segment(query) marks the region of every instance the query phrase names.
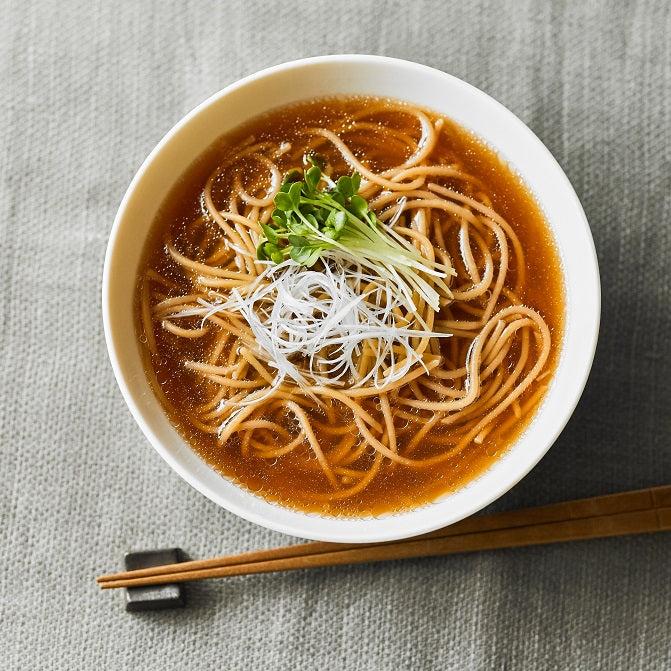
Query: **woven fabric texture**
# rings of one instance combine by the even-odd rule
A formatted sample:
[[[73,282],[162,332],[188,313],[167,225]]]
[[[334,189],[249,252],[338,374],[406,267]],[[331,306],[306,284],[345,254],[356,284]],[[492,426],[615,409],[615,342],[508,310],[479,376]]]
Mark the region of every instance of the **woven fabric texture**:
[[[671,570],[668,533],[646,536],[191,584],[186,610],[135,615],[124,613],[121,593],[97,591],[94,576],[120,567],[124,550],[179,546],[196,558],[282,545],[289,539],[242,521],[211,503],[176,476],[147,443],[124,404],[111,371],[102,333],[100,294],[104,253],[115,211],[137,167],[166,131],[189,110],[223,86],[258,69],[296,58],[333,53],[376,53],[426,63],[469,81],[502,102],[531,127],[562,165],[581,199],[592,228],[601,267],[603,298],[601,337],[592,374],[574,418],[539,466],[491,509],[500,510],[671,483],[671,300],[668,264],[671,247],[671,5],[664,0],[641,2],[432,1],[341,2],[113,2],[106,0],[4,0],[0,28],[0,276],[4,288],[0,326],[0,668],[5,669],[516,669],[671,669]]]

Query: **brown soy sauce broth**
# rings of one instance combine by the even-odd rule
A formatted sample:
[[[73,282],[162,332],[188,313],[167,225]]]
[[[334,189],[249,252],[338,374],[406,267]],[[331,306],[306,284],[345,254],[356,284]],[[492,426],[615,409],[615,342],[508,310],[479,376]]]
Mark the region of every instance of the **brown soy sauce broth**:
[[[329,485],[309,447],[272,460],[241,454],[239,439],[235,436],[222,446],[215,435],[196,429],[186,418],[194,406],[208,399],[208,385],[181,364],[186,359],[205,360],[214,343],[210,335],[197,339],[181,338],[155,327],[158,355],[147,358],[147,373],[176,427],[197,453],[218,471],[268,500],[298,509],[335,515],[356,516],[408,510],[427,503],[448,492],[458,489],[482,472],[514,442],[532,418],[535,408],[503,432],[501,428],[513,416],[510,408],[499,416],[481,444],[472,443],[454,458],[431,467],[411,468],[385,461],[378,474],[363,491],[350,498],[329,503],[323,496]],[[403,103],[367,98],[337,98],[293,105],[265,115],[216,142],[184,175],[161,207],[145,250],[145,264],[176,284],[174,289],[166,288],[165,296],[178,295],[185,275],[166,253],[166,240],[171,239],[185,255],[198,248],[202,235],[218,235],[216,224],[208,223],[209,230],[189,231],[189,224],[202,214],[200,198],[205,180],[226,158],[230,148],[253,137],[255,141],[296,142],[299,129],[321,125],[337,132],[348,129],[348,120],[368,108],[377,110],[374,122],[364,131],[347,133],[347,144],[358,158],[376,173],[403,163],[408,157],[408,148],[400,142],[376,142],[375,123],[387,125],[417,138],[417,121],[403,113]],[[496,154],[467,131],[446,119],[432,155],[448,165],[456,161],[464,170],[480,180],[496,211],[513,227],[525,251],[526,281],[520,293],[523,303],[541,313],[552,334],[552,352],[544,370],[553,373],[558,361],[564,316],[564,290],[559,257],[550,232],[539,206],[522,182]],[[336,429],[314,430],[325,454],[348,432],[360,440],[350,411],[339,412]],[[247,192],[252,194],[268,178],[259,165],[251,160],[237,172]],[[335,148],[327,144],[317,149],[333,165],[336,176],[353,172]],[[459,265],[456,231],[446,227],[445,244],[458,269]],[[213,190],[214,201],[236,175],[233,171],[223,175]],[[449,339],[440,344],[447,358],[464,357]],[[354,467],[363,469],[374,460],[374,448],[368,448]],[[430,456],[438,451],[438,447],[420,444],[412,456]],[[464,188],[459,182],[436,178],[431,180],[457,190]],[[456,431],[448,426],[431,429],[451,439]],[[310,418],[328,426],[328,418],[314,411]],[[517,271],[512,265],[505,284],[513,285]],[[520,398],[520,404],[538,388],[536,383]],[[295,166],[283,164],[281,159],[276,163],[283,171]],[[398,439],[401,452],[410,436]],[[397,419],[394,423],[401,429],[405,420]],[[468,318],[468,314],[455,313],[458,318]],[[439,115],[427,112],[434,121]],[[552,378],[547,374],[543,385]]]

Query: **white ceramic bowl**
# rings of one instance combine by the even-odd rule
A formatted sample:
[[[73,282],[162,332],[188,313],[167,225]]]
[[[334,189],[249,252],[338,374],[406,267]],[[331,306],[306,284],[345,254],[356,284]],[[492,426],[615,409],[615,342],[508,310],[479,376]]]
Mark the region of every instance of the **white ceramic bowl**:
[[[350,55],[313,58],[280,65],[250,76],[221,90],[185,117],[161,141],[140,168],[127,191],[114,222],[105,261],[103,285],[103,311],[106,342],[116,378],[128,406],[147,438],[176,472],[199,491],[228,510],[259,525],[304,538],[342,542],[372,542],[408,537],[439,528],[471,515],[509,490],[540,460],[561,432],[579,399],[590,369],[597,340],[600,309],[600,292],[598,266],[592,238],[581,204],[561,168],[537,137],[507,109],[476,88],[448,74],[415,63],[375,56]],[[407,513],[364,519],[335,519],[297,512],[266,502],[224,478],[199,458],[171,425],[145,378],[134,321],[134,297],[137,270],[144,242],[159,206],[187,166],[221,135],[261,113],[292,102],[334,94],[367,94],[404,99],[447,115],[482,138],[519,173],[538,200],[550,224],[561,256],[566,290],[566,326],[560,360],[552,384],[532,423],[518,441],[476,481],[432,504]]]

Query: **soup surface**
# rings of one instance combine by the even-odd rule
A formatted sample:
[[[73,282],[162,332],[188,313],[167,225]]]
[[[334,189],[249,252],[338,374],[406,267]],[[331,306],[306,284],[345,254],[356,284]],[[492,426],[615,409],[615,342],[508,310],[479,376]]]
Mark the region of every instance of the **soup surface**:
[[[185,173],[163,205],[154,224],[138,279],[138,331],[146,356],[147,373],[172,422],[197,453],[222,474],[269,501],[302,510],[342,516],[361,516],[416,508],[464,485],[504,453],[529,423],[546,392],[559,357],[564,315],[563,283],[559,259],[549,228],[534,198],[507,165],[476,137],[444,117],[402,102],[378,98],[350,97],[316,100],[275,110],[221,138]],[[255,256],[266,238],[258,222],[274,227],[275,197],[284,177],[300,182],[313,163],[321,169],[320,191],[330,192],[340,176],[361,175],[359,191],[378,230],[391,229],[418,253],[452,272],[441,280],[427,271],[417,273],[438,293],[436,308],[411,284],[413,306],[378,289],[399,282],[381,270],[381,280],[342,280],[377,308],[388,308],[384,317],[395,335],[367,335],[370,324],[363,324],[360,337],[343,321],[339,339],[317,351],[318,365],[302,352],[288,355],[283,370],[271,345],[263,345],[258,329],[283,336],[285,344],[298,338],[291,325],[340,319],[328,288],[315,290],[318,275],[362,272],[350,258],[326,253],[308,269],[288,261],[289,270]],[[341,361],[349,334],[351,366],[338,377],[328,369],[328,361]],[[307,296],[329,305],[301,315],[291,301]],[[314,282],[296,298],[301,278]],[[254,303],[259,286],[268,292]]]

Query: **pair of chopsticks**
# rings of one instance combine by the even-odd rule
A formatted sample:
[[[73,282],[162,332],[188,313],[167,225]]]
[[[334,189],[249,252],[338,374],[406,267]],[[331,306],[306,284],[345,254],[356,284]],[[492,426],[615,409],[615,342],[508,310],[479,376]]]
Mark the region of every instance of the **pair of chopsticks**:
[[[102,576],[96,579],[101,588],[133,587],[203,579],[338,565],[453,554],[503,548],[525,546],[671,530],[671,485],[494,514],[471,517],[448,527],[410,539],[374,544],[344,544],[325,542],[312,542],[267,550],[161,566]]]

